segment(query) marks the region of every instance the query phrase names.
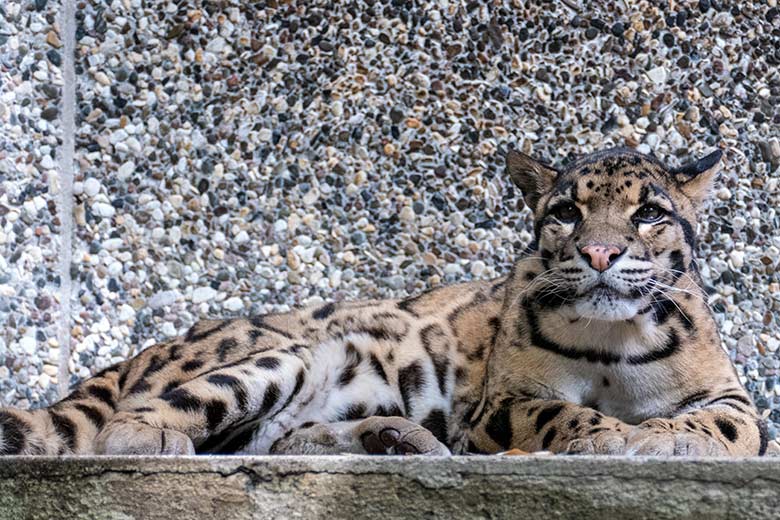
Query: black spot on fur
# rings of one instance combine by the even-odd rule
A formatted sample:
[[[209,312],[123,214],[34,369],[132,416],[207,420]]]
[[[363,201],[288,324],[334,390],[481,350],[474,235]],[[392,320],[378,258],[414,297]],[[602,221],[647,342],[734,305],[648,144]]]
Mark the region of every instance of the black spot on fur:
[[[336,421],[350,421],[360,419],[367,417],[367,411],[365,403],[350,404],[344,411],[342,411],[336,419]]]
[[[275,327],[268,324],[264,322],[264,317],[260,316],[261,317],[255,317],[250,320],[251,324],[256,328],[266,330],[274,333],[288,339],[293,339],[293,336],[287,332]]]
[[[729,442],[733,443],[737,440],[738,436],[737,430],[734,424],[730,421],[720,417],[715,418],[715,423],[721,433]]]
[[[221,424],[227,412],[226,406],[224,402],[217,399],[209,401],[206,405],[205,410],[207,421],[207,430],[213,431]]]
[[[234,349],[238,346],[238,341],[234,338],[225,338],[220,341],[218,347],[217,353],[219,361],[224,362],[226,358],[230,351]]]
[[[229,321],[223,321],[215,326],[207,330],[199,332],[197,331],[202,327],[197,323],[190,328],[185,335],[185,340],[189,342],[198,342],[226,328],[231,322]]]
[[[132,386],[128,392],[128,394],[135,394],[147,392],[151,389],[151,385],[147,382],[145,380],[141,379]]]
[[[233,391],[235,398],[240,410],[246,412],[248,405],[248,398],[245,385],[237,378],[233,376],[224,374],[212,374],[207,379],[208,382],[216,386],[229,388]]]
[[[510,448],[513,435],[510,415],[512,399],[510,398],[502,401],[498,408],[490,417],[485,427],[485,430],[492,440],[504,450],[506,450]]]
[[[416,302],[419,297],[413,297],[401,301],[397,303],[397,308],[402,311],[406,312],[412,315],[412,316],[419,317],[419,314],[413,310],[412,305]]]
[[[169,353],[168,361],[171,362],[181,359],[181,353],[182,345],[177,343],[171,346]]]
[[[100,371],[93,376],[93,379],[101,378],[105,377],[110,374],[119,372],[122,366],[120,363],[118,363]]]
[[[651,307],[654,313],[654,319],[657,325],[663,325],[674,313],[678,312],[678,305],[673,300],[666,298],[661,298],[652,304]]]
[[[542,445],[542,450],[547,450],[555,438],[557,434],[557,430],[553,425],[547,432],[543,438]]]
[[[562,410],[565,406],[562,404],[556,404],[540,411],[537,417],[535,425],[535,430],[538,434],[545,425],[555,418]]]
[[[486,294],[482,292],[477,292],[469,302],[458,306],[448,314],[447,319],[448,323],[454,328],[457,321],[463,314],[474,307],[486,302],[488,298]]]
[[[131,411],[138,413],[154,412],[155,410],[154,408],[150,407],[137,407],[139,408],[135,408]]]
[[[398,371],[398,384],[402,397],[407,418],[412,415],[412,399],[421,392],[426,383],[422,367],[419,362],[414,362]]]
[[[354,378],[358,367],[362,361],[362,356],[352,343],[348,343],[346,346],[346,363],[338,382],[339,386],[347,386]]]
[[[164,388],[162,392],[163,394],[168,392],[176,388],[181,385],[181,381],[175,380],[174,381],[170,381]]]
[[[281,364],[280,360],[278,358],[270,356],[265,356],[259,358],[255,360],[255,364],[257,367],[269,370],[275,370],[279,368]]]
[[[669,256],[670,266],[673,271],[672,276],[672,285],[686,272],[686,268],[683,254],[680,250],[676,250],[671,252]]]
[[[355,330],[356,333],[362,333],[370,335],[373,339],[380,340],[391,340],[399,342],[405,337],[409,330],[409,325],[398,315],[390,312],[374,313],[370,319],[379,324],[369,326],[365,324],[360,324]],[[400,330],[398,325],[402,325]]]
[[[627,361],[629,364],[636,365],[645,364],[661,360],[676,354],[680,349],[680,343],[678,334],[675,329],[670,329],[668,341],[663,348],[645,354],[633,356],[628,358]]]
[[[185,362],[182,366],[182,370],[185,372],[191,372],[201,368],[205,363],[201,360],[196,359]]]
[[[211,435],[201,443],[196,446],[196,454],[209,453],[218,453],[217,448],[226,444],[229,439],[235,435],[235,430],[231,428],[227,428],[219,433]],[[255,428],[249,428],[250,431],[254,432]],[[215,410],[212,412],[216,414],[219,412]],[[214,415],[214,419],[216,422],[216,415]],[[223,451],[218,451],[221,453],[226,453]],[[216,426],[210,430],[212,431]]]
[[[113,394],[111,390],[105,387],[101,386],[92,385],[86,389],[87,393],[114,409],[115,405]]]
[[[492,287],[491,285],[490,292],[491,296],[495,295],[500,290],[505,287],[507,280],[505,279],[495,283]]]
[[[324,305],[312,313],[312,317],[317,320],[323,320],[327,318],[333,314],[336,309],[336,305],[332,302]]]
[[[392,417],[397,416],[402,417],[404,412],[394,403],[387,406],[382,405],[378,406],[376,410],[373,415],[377,416],[386,417]]]
[[[276,383],[272,382],[267,386],[265,391],[263,400],[259,414],[262,416],[266,414],[271,410],[278,400],[280,396],[280,391],[279,387]]]
[[[446,350],[449,350],[447,343],[447,336],[441,327],[436,324],[432,324],[425,327],[420,333],[420,338],[424,348],[431,359],[433,365],[441,395],[446,395],[446,379],[450,364],[448,352],[434,350],[433,346],[434,342],[444,344]]]
[[[370,364],[379,377],[383,380],[385,384],[388,384],[388,380],[387,375],[380,361],[375,354],[371,353],[369,356],[369,360]]]
[[[300,344],[296,343],[289,346],[285,349],[282,351],[289,354],[296,355],[300,353],[302,351],[310,347],[306,346],[308,345]]]
[[[480,343],[472,352],[467,352],[467,359],[470,361],[479,361],[483,359],[487,348],[485,344]],[[458,351],[461,352],[466,349],[465,345],[458,341]],[[444,393],[443,387],[439,386],[442,388],[442,395]],[[446,369],[442,374],[442,375],[446,374]],[[439,375],[437,372],[437,376]]]
[[[673,215],[673,217],[678,223],[681,227],[683,231],[684,239],[686,243],[690,248],[694,252],[696,248],[695,243],[695,233],[693,225],[687,220],[677,215]]]
[[[579,422],[576,418],[569,421],[568,425],[570,429],[574,429],[578,427],[579,426]]]
[[[150,360],[149,364],[144,371],[144,376],[150,375],[159,371],[166,366],[167,362],[161,358],[157,355],[153,355]]]
[[[607,377],[603,377],[602,382],[602,386],[605,387],[610,387],[610,382],[608,378]]]
[[[589,421],[590,424],[594,426],[595,426],[601,423],[601,417],[597,415],[592,417],[591,418]]]
[[[78,410],[82,413],[94,424],[96,428],[100,429],[105,423],[105,418],[101,412],[96,408],[86,404],[78,403],[74,405],[74,408]]]
[[[397,308],[410,314],[416,317],[419,317],[419,315],[413,308],[414,304],[430,293],[434,289],[429,289],[419,294],[408,298],[401,301],[397,304]]]
[[[161,399],[165,401],[173,408],[186,412],[192,412],[197,411],[201,408],[202,404],[201,400],[186,390],[178,388],[162,395]]]
[[[305,369],[301,368],[296,375],[295,385],[292,391],[287,398],[285,402],[280,409],[286,409],[288,406],[301,390],[305,381]]]
[[[433,409],[422,421],[420,425],[432,432],[439,441],[446,445],[448,444],[448,436],[447,417],[443,410],[439,409]]]
[[[246,447],[251,441],[255,434],[256,428],[254,427],[247,427],[231,437],[227,443],[219,449],[218,454],[232,454],[240,451]]]
[[[149,363],[142,373],[139,378],[129,391],[129,394],[133,394],[146,392],[151,389],[151,385],[147,382],[147,378],[153,374],[158,372],[167,365],[167,360],[162,360],[159,355],[154,354],[151,358]]]
[[[3,448],[1,453],[4,455],[17,455],[24,449],[26,436],[29,434],[29,428],[22,420],[8,412],[0,411],[0,429],[2,429]]]
[[[290,399],[294,398],[301,390],[305,381],[305,373],[304,369],[300,369],[296,376],[296,383],[292,393]]]
[[[71,451],[75,451],[76,447],[76,440],[77,430],[76,425],[72,420],[65,416],[54,412],[50,412],[51,419],[55,430]]]

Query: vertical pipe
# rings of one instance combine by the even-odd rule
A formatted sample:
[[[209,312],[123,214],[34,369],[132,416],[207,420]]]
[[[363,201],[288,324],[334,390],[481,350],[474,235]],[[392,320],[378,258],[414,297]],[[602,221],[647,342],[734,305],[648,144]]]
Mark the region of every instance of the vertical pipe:
[[[60,183],[58,210],[60,225],[61,250],[59,266],[60,284],[59,292],[60,300],[60,311],[58,340],[60,345],[60,354],[58,376],[58,388],[60,397],[66,397],[69,387],[69,372],[71,316],[71,282],[70,269],[72,258],[72,237],[74,232],[73,219],[73,184],[74,170],[76,89],[75,66],[76,23],[75,16],[75,0],[62,0],[60,22],[61,35],[63,43],[63,79],[61,120],[63,137],[59,155]]]

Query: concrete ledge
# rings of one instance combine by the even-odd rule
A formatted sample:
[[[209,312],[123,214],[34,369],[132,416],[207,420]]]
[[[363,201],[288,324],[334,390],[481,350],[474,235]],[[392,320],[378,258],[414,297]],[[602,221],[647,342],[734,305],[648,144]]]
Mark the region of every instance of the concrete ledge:
[[[773,518],[780,514],[780,459],[741,459],[677,460],[576,457],[464,457],[439,458],[351,457],[304,457],[76,458],[0,457],[0,519],[98,518],[102,519],[161,518],[180,520],[192,518],[368,518],[507,518],[638,519],[683,518],[725,519],[739,517]]]

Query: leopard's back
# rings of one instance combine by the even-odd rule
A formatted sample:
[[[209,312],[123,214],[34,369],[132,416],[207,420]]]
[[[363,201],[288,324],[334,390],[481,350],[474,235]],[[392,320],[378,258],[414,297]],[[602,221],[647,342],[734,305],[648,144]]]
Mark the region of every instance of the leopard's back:
[[[6,439],[2,449],[8,453],[89,453],[107,448],[107,441],[100,436],[117,424],[139,423],[164,430],[184,431],[198,452],[233,453],[267,453],[273,442],[303,423],[348,421],[373,416],[403,416],[430,429],[446,444],[451,437],[461,436],[464,411],[479,397],[485,358],[494,338],[496,320],[500,309],[502,281],[474,282],[435,289],[408,299],[326,303],[282,313],[243,319],[201,321],[193,326],[185,335],[150,347],[129,360],[85,382],[67,399],[36,413],[7,410],[0,415],[0,427]]]

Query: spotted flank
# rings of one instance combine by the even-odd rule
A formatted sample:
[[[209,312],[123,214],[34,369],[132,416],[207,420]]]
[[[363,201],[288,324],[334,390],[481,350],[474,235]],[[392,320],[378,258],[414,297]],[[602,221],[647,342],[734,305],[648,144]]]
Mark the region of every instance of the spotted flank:
[[[512,150],[506,156],[508,177],[519,187],[535,218],[535,242],[505,277],[438,288],[402,300],[330,302],[286,313],[198,323],[183,336],[154,346],[78,385],[70,396],[49,408],[32,411],[0,409],[0,455],[117,454],[315,454],[344,453],[445,455],[451,453],[492,453],[523,454],[531,452],[662,455],[760,455],[767,447],[766,428],[722,349],[694,261],[696,212],[710,190],[720,159],[719,150],[679,169],[667,169],[659,160],[623,148],[583,156],[559,170]]]

